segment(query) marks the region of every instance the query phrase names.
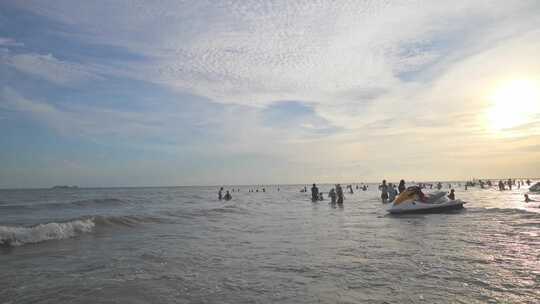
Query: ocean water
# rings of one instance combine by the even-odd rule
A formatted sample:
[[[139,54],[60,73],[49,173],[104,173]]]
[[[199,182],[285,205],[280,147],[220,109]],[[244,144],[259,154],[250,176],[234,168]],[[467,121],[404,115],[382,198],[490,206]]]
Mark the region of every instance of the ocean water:
[[[503,192],[487,189],[457,187],[456,196],[468,202],[464,210],[442,214],[389,216],[378,199],[379,193],[372,184],[369,191],[348,194],[343,208],[333,208],[327,201],[312,203],[306,193],[299,193],[300,185],[290,186],[266,186],[267,192],[249,193],[246,185],[234,193],[231,201],[218,201],[216,187],[128,188],[32,190],[0,190],[0,303],[540,303],[540,203],[523,203],[523,194],[528,191],[525,187]],[[327,194],[331,185],[321,185],[320,189]]]

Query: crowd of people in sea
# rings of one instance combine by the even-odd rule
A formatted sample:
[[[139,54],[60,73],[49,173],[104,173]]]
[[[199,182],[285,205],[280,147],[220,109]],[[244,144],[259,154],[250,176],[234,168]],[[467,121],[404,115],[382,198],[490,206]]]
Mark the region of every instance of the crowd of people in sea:
[[[341,184],[335,184],[335,187],[331,188],[328,194],[331,204],[343,205],[344,199],[345,199],[344,194],[343,188],[342,188]],[[313,202],[325,200],[324,199],[323,193],[319,191],[319,189],[314,182],[311,189],[311,199]],[[356,185],[357,190],[368,191],[368,186],[364,184],[360,186]],[[352,185],[347,185],[346,188],[348,193],[353,194],[354,192]],[[307,187],[305,187],[299,191],[302,192],[307,192]]]
[[[378,189],[381,193],[381,199],[382,203],[391,203],[402,193],[408,188],[403,178],[398,185],[383,180]],[[525,180],[508,178],[507,180],[499,180],[497,186],[500,191],[510,190],[514,187],[518,189],[525,185],[530,186],[532,182],[530,179]],[[343,188],[340,184],[335,184],[335,186],[329,190],[328,195],[331,204],[343,205],[345,198]],[[464,191],[471,187],[479,186],[482,189],[489,189],[493,187],[493,182],[489,180],[474,179],[464,183]],[[436,188],[439,192],[443,187],[442,182],[432,183],[414,183],[414,188],[418,189],[422,199],[423,197],[422,189],[431,189]],[[228,201],[232,199],[232,193],[236,192],[240,192],[240,188],[234,188],[225,191],[221,186],[218,192],[218,199]],[[311,188],[311,202],[324,201],[324,193],[320,191],[315,182]],[[452,183],[446,184],[450,190],[447,196],[450,200],[455,200],[456,198]],[[267,192],[265,187],[257,188],[248,188],[249,193]],[[366,184],[355,185],[355,190],[367,191],[370,187]],[[353,185],[350,184],[345,187],[347,193],[354,194]],[[524,194],[525,202],[536,202],[535,199],[530,198],[528,194]],[[300,189],[301,193],[308,193],[307,185]],[[530,188],[537,186],[540,188],[540,182]],[[462,183],[457,183],[457,187],[461,187]],[[277,191],[280,192],[280,187],[277,185]]]

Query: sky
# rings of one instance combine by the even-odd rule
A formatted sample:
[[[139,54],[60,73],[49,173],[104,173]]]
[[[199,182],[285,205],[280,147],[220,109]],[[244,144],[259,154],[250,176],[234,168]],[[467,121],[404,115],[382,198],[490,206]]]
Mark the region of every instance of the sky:
[[[233,1],[138,1],[4,0],[0,4],[0,188],[45,187],[68,184],[90,187],[109,186],[156,186],[360,182],[388,180],[465,180],[473,178],[533,177],[540,175],[540,1],[466,1],[310,0],[288,1],[251,0]]]

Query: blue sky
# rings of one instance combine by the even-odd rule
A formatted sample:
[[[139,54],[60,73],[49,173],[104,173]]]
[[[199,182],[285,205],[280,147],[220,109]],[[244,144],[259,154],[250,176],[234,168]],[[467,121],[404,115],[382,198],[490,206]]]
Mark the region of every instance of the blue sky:
[[[21,187],[47,187],[58,184],[75,184],[83,186],[200,185],[375,181],[382,179],[464,179],[479,177],[533,176],[540,172],[540,97],[540,3],[536,1],[226,1],[6,1],[0,2],[0,188]],[[493,97],[516,81],[527,84],[528,95],[506,94],[505,101]],[[495,116],[496,109],[508,112],[509,118]],[[519,109],[506,111],[505,104]]]

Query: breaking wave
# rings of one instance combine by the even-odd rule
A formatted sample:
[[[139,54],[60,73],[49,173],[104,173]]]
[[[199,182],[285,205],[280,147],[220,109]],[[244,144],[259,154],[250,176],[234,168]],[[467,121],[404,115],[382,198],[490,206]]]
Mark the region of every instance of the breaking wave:
[[[106,227],[117,226],[132,227],[143,223],[154,222],[161,222],[159,218],[152,217],[130,216],[116,216],[112,217],[98,216],[80,218],[65,222],[52,222],[28,227],[24,226],[4,226],[0,225],[0,246],[20,246],[26,244],[32,244],[52,240],[60,240],[75,237],[84,233],[92,232],[97,227]]]
[[[19,246],[25,244],[37,243],[50,240],[59,240],[73,237],[82,233],[90,232],[94,229],[95,225],[92,219],[84,219],[61,223],[51,222],[53,223],[40,224],[32,227],[14,226],[0,226],[0,245],[7,246]]]

